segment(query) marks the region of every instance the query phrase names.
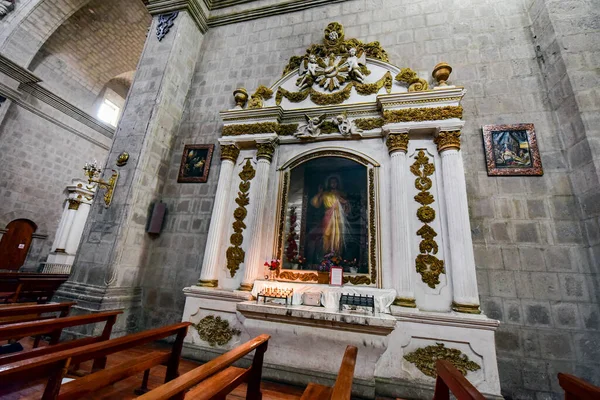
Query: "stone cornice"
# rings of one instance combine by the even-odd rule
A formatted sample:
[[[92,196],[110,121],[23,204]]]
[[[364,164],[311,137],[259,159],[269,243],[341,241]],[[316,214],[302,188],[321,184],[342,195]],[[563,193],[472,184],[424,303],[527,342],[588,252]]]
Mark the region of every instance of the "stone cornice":
[[[151,15],[158,15],[169,12],[178,11],[187,11],[195,22],[202,33],[206,33],[209,27],[207,23],[208,18],[203,8],[210,10],[210,2],[208,3],[204,0],[148,0],[146,6]]]
[[[25,68],[20,66],[11,60],[1,54],[0,55],[0,72],[4,74],[21,83],[38,83],[42,81],[42,80]]]
[[[250,20],[299,11],[315,7],[344,2],[348,0],[292,0],[284,2],[261,7],[252,8],[242,11],[219,15],[211,16],[208,21],[208,27],[214,27],[232,24]],[[240,2],[224,1],[223,4],[238,5],[247,1]],[[214,2],[212,8],[213,9],[225,8],[225,5],[221,6]]]

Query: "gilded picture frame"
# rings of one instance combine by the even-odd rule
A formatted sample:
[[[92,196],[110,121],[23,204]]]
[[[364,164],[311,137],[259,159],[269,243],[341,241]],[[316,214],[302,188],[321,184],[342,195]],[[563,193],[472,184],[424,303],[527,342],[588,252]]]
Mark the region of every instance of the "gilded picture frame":
[[[215,145],[213,144],[190,144],[184,146],[177,182],[182,183],[203,183],[207,182],[213,153]]]
[[[500,125],[486,125],[482,127],[487,170],[489,176],[539,176],[543,175],[543,170],[534,125],[529,123],[522,124]]]

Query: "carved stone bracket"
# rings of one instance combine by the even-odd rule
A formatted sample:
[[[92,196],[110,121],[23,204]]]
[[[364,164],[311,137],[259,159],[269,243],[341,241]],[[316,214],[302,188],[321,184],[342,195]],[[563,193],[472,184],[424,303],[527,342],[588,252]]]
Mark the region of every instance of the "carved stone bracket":
[[[174,23],[175,20],[179,14],[179,11],[172,12],[159,15],[157,28],[156,32],[158,41],[161,41],[169,32]]]

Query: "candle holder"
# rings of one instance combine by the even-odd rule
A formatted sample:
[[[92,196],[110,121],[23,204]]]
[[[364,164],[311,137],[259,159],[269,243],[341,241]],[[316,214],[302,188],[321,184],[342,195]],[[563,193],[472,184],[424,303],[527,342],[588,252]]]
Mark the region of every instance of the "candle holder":
[[[102,170],[98,165],[96,160],[92,163],[86,163],[83,168],[86,176],[88,177],[89,184],[96,183],[98,187],[106,190],[106,193],[104,195],[105,208],[109,207],[112,201],[114,190],[116,186],[119,175],[118,171],[112,170],[113,173],[108,182],[100,178],[96,179],[101,174]]]

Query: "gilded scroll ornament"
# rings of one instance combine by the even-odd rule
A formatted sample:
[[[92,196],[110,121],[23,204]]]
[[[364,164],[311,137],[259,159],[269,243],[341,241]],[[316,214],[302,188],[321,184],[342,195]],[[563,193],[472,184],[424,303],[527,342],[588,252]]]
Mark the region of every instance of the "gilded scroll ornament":
[[[255,92],[251,97],[250,101],[248,103],[248,109],[258,109],[263,107],[264,101],[272,98],[273,94],[272,90],[262,85],[260,85]]]
[[[422,206],[417,211],[417,217],[424,225],[417,231],[417,235],[422,238],[419,247],[420,254],[416,257],[416,270],[421,275],[422,279],[429,287],[434,288],[440,283],[439,275],[445,272],[444,265],[444,261],[439,259],[434,255],[438,253],[439,248],[435,238],[437,234],[433,228],[429,224],[435,220],[436,215],[435,210],[429,205],[435,202],[433,195],[428,191],[432,188],[433,183],[430,177],[434,174],[435,168],[434,164],[430,162],[424,151],[420,150],[415,158],[415,162],[410,167],[411,172],[417,177],[415,181],[415,186],[419,192],[413,199]]]
[[[355,125],[360,129],[365,130],[371,130],[380,128],[385,124],[385,120],[382,118],[361,118],[354,120]]]
[[[242,124],[228,125],[223,127],[222,136],[236,136],[249,134],[272,133],[276,133],[279,128],[279,124],[275,122],[261,122],[263,123],[246,124]]]
[[[238,196],[235,201],[238,206],[234,211],[234,217],[233,228],[234,232],[230,237],[231,246],[226,250],[227,266],[230,272],[230,276],[234,277],[240,265],[244,260],[245,256],[245,252],[241,247],[243,240],[243,231],[246,227],[244,220],[247,215],[247,211],[246,207],[249,203],[249,198],[250,182],[254,177],[256,172],[248,158],[239,175],[242,181],[239,185],[239,189]]]
[[[434,142],[437,146],[438,152],[441,152],[445,150],[453,149],[460,150],[460,141],[461,131],[441,131],[434,140]]]
[[[383,115],[386,123],[412,122],[442,120],[456,118],[462,118],[463,112],[462,106],[447,106],[443,107],[421,108],[412,108],[396,110],[388,110],[384,111]]]
[[[435,343],[437,344],[421,348],[404,356],[404,359],[412,363],[424,374],[436,379],[436,360],[446,360],[453,364],[465,377],[469,371],[476,371],[482,368],[480,365],[470,359],[458,349],[446,348],[443,343]]]
[[[289,271],[281,271],[279,274],[279,279],[294,280],[294,281],[298,280],[304,282],[317,282],[318,280],[318,275],[315,273],[296,273]]]
[[[256,144],[257,148],[257,159],[263,159],[267,160],[271,162],[275,149],[275,144],[272,142],[261,142],[263,143],[258,143]]]
[[[240,149],[235,145],[221,145],[221,160],[229,160],[235,163],[236,162],[240,152]]]
[[[355,285],[359,285],[363,284],[365,285],[369,285],[371,284],[371,280],[368,276],[362,275],[344,275],[343,278],[343,282],[344,284],[349,283]]]
[[[196,324],[192,325],[197,331],[201,340],[208,342],[210,346],[214,347],[215,345],[222,346],[230,342],[233,337],[241,334],[240,330],[231,327],[228,321],[223,319],[219,316],[210,315],[205,317]]]
[[[409,135],[406,133],[390,133],[386,141],[386,145],[390,154],[395,153],[393,152],[400,151],[407,152],[409,139]]]
[[[395,78],[396,81],[407,84],[409,92],[414,92],[425,91],[429,89],[429,85],[425,79],[419,78],[416,72],[409,68],[403,68],[399,74]]]

